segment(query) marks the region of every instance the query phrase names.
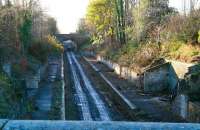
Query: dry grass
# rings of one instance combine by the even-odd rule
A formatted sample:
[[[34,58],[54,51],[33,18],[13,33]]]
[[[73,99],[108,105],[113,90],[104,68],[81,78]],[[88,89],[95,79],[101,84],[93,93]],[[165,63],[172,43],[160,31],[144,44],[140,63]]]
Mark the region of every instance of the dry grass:
[[[114,49],[111,47],[104,47],[97,51],[98,54],[110,60],[123,66],[129,67],[139,73],[141,72],[143,68],[147,67],[149,65],[155,60],[161,57],[163,58],[176,60],[189,63],[193,61],[196,57],[200,57],[200,46],[198,45],[194,45],[183,43],[185,42],[170,42],[161,44],[161,46],[155,43],[138,44],[136,43],[129,43],[120,47]]]
[[[188,62],[188,63],[192,62],[195,57],[200,56],[200,46],[196,45],[193,45],[181,43],[169,43],[168,45],[164,44],[162,47],[162,52],[164,56],[170,59],[179,60],[179,61]]]
[[[111,48],[103,48],[100,52],[99,50],[98,54],[123,66],[129,67],[138,72],[139,72],[143,71],[141,69],[147,66],[155,59],[159,57],[160,53],[160,49],[158,45],[153,43],[143,44],[142,43],[139,47],[137,43],[129,43],[119,48],[118,49],[118,50]]]

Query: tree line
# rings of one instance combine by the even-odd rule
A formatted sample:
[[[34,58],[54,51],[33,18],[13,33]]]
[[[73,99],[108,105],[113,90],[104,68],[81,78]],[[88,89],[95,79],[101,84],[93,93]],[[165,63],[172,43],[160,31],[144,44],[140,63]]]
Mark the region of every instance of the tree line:
[[[38,0],[0,0],[0,92],[1,90],[0,99],[0,118],[21,119],[31,119],[30,115],[35,109],[34,104],[31,98],[27,98],[27,88],[26,83],[30,81],[26,79],[32,76],[35,77],[41,67],[48,61],[48,57],[52,55],[55,56],[60,56],[63,49],[58,40],[53,35],[58,32],[55,19],[45,14],[43,9],[42,9]]]
[[[0,0],[0,54],[1,64],[8,62],[18,64],[20,63],[27,64],[34,59],[42,63],[47,57],[47,53],[49,52],[49,49],[52,44],[44,44],[46,43],[51,42],[57,43],[56,39],[52,40],[53,35],[58,32],[56,23],[57,24],[55,19],[45,14],[38,0]],[[56,47],[56,45],[53,46]]]
[[[91,0],[87,9],[87,12],[84,18],[80,20],[79,27],[77,31],[81,33],[85,33],[90,35],[92,40],[93,45],[99,46],[103,46],[104,50],[110,46],[109,52],[113,52],[113,47],[115,50],[114,55],[122,55],[118,53],[125,52],[127,55],[130,51],[126,49],[134,48],[134,50],[136,46],[141,49],[143,45],[144,54],[148,57],[153,56],[150,61],[156,57],[161,55],[167,51],[171,51],[170,49],[164,50],[161,48],[168,48],[165,46],[170,46],[176,50],[180,47],[186,44],[199,45],[198,37],[200,37],[198,33],[200,29],[200,11],[199,6],[195,6],[194,1],[191,2],[191,9],[185,12],[181,12],[174,8],[169,6],[169,0]],[[197,53],[198,49],[191,48],[192,53],[196,53],[193,55],[200,55]],[[152,54],[149,52],[154,52],[157,47],[156,52],[160,52],[157,54]],[[136,56],[135,55],[132,50],[132,55],[130,53],[130,57]],[[144,50],[144,47],[149,45],[148,49]],[[148,52],[150,48],[153,47],[153,51]],[[184,54],[191,58],[192,55]],[[140,50],[141,55],[143,54],[142,50]],[[116,45],[118,50],[116,54]],[[176,58],[180,57],[178,53]]]

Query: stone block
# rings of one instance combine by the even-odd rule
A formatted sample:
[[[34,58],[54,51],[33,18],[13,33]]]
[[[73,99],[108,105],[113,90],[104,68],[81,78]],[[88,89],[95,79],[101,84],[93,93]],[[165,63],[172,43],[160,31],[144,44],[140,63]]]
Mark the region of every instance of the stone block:
[[[138,74],[135,72],[131,70],[131,74],[130,72],[131,76],[131,81],[133,81],[133,82],[138,80]]]
[[[115,63],[113,65],[114,68],[113,68],[118,75],[120,75],[121,71],[121,69],[119,65]]]
[[[188,96],[184,95],[178,95],[175,99],[172,105],[172,110],[174,114],[182,118],[182,119],[186,119],[184,120],[188,119],[188,105],[189,101]]]
[[[40,86],[37,85],[39,85],[39,81],[40,81],[39,77],[35,76],[31,77],[26,78],[26,87],[29,89],[36,89]]]
[[[137,83],[139,79],[139,78],[138,74],[131,69],[127,67],[120,66],[119,64],[115,63],[111,62],[113,61],[106,60],[102,57],[101,56],[97,56],[97,60],[103,63],[109,67],[109,68],[114,70],[115,71],[117,75],[121,76],[121,77],[126,79],[132,82],[136,85],[139,83]]]
[[[11,64],[9,63],[5,63],[7,64],[3,64],[3,69],[5,73],[7,73],[8,76],[11,76]]]
[[[150,68],[146,70],[145,69],[144,76],[144,91],[147,92],[159,92],[165,90],[174,91],[178,84],[178,77],[177,77],[175,72],[174,72],[173,68],[170,63],[166,63],[161,65],[160,65]]]

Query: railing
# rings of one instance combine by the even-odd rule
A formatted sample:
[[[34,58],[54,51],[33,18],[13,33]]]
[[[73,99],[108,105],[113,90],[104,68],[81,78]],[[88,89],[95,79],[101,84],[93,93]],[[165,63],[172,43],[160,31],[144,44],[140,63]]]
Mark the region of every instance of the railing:
[[[152,130],[150,129],[159,130],[199,130],[200,128],[200,124],[196,124],[178,123],[152,123],[132,122],[97,122],[73,121],[34,121],[28,120],[30,121],[5,120],[0,120],[0,128],[2,128],[2,130]]]

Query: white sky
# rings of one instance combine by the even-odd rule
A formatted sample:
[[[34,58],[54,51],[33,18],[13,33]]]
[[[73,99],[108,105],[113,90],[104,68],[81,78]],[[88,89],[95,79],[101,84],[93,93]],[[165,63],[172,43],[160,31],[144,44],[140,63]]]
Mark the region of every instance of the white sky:
[[[57,21],[58,27],[61,33],[68,33],[75,32],[77,28],[77,24],[78,24],[80,18],[84,17],[84,16],[86,12],[87,6],[89,2],[89,0],[40,0],[43,8],[46,10],[47,14],[48,14],[54,17]],[[170,6],[172,6],[177,8],[180,10],[181,10],[183,6],[180,1],[183,1],[181,0],[170,0]]]
[[[54,17],[57,21],[58,27],[60,32],[63,33],[68,33],[75,32],[80,18],[81,18],[85,15],[88,3],[89,3],[89,0],[40,0],[43,8],[46,10],[47,14],[48,14]]]

